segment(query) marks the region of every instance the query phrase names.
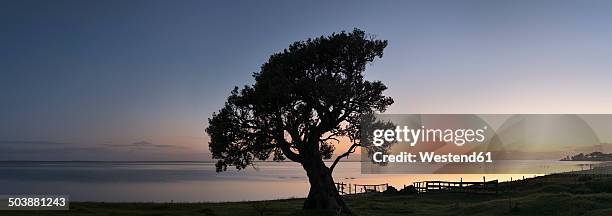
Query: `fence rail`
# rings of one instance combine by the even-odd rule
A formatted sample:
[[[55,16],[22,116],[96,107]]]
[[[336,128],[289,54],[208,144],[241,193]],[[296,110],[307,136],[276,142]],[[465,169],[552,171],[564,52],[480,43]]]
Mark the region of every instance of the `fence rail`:
[[[490,194],[497,194],[499,190],[499,183],[497,179],[492,181],[474,182],[467,182],[459,181],[461,182],[439,181],[434,181],[414,182],[413,185],[417,192],[421,193],[436,192],[456,192],[467,193]]]
[[[498,180],[487,181],[483,175],[483,181],[464,182],[462,179],[458,182],[448,181],[429,181],[413,182],[413,184],[409,186],[404,185],[404,189],[407,191],[412,191],[417,193],[446,192],[468,193],[475,194],[497,194],[501,191],[504,192],[512,191],[515,187],[527,184],[526,177],[522,175],[522,179],[513,179],[511,176],[510,180],[500,185]],[[381,184],[351,184],[340,182],[334,184],[341,195],[374,192],[385,192],[389,187],[389,183]],[[605,178],[610,176],[610,174],[606,173],[601,174],[593,172],[594,173],[582,172],[569,172],[567,173],[549,174],[549,176],[557,176],[590,177],[594,178],[601,177]],[[529,182],[534,182],[540,177],[534,176]]]
[[[414,182],[412,186],[413,186],[417,193],[442,192],[457,192],[464,193],[487,194],[497,194],[499,190],[499,183],[497,179],[492,181],[474,182],[465,182],[461,181],[457,182],[443,181],[432,181]],[[339,182],[335,184],[338,191],[341,195],[350,194],[354,194],[372,192],[385,192],[389,187],[388,183],[382,184],[350,184]]]
[[[335,183],[337,189],[340,194],[355,194],[359,193],[376,192],[382,192],[387,190],[389,186],[388,183],[382,184],[348,184],[341,182],[337,183]]]

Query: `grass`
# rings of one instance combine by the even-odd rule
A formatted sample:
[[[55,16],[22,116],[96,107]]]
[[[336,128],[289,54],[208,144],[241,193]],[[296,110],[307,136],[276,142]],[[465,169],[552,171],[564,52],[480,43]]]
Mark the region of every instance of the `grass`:
[[[356,215],[443,215],[612,215],[612,176],[599,176],[589,177],[572,175],[551,175],[507,183],[500,183],[498,195],[485,195],[454,193],[396,194],[365,194],[346,196],[345,199]],[[0,212],[3,215],[132,215],[136,216],[143,215],[203,215],[207,216],[254,215],[270,216],[279,215],[335,215],[335,212],[313,211],[301,211],[302,199],[243,202],[211,203],[70,203],[70,211],[12,211]]]

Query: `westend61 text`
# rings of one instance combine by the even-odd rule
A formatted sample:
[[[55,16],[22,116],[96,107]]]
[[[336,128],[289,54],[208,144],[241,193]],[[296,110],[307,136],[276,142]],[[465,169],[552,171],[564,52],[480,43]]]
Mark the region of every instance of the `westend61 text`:
[[[484,162],[488,163],[492,163],[493,161],[491,156],[491,152],[473,152],[470,154],[455,154],[451,153],[443,154],[437,154],[434,152],[420,152],[417,154],[402,152],[400,154],[392,155],[387,155],[380,152],[374,153],[372,158],[373,162],[380,163],[411,163],[418,162],[429,163],[433,162],[438,163],[480,163]]]

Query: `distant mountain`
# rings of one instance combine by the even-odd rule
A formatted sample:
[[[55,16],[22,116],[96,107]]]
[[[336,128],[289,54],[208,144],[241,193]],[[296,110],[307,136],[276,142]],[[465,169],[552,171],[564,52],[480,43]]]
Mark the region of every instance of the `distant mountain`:
[[[608,154],[600,152],[591,152],[593,153],[586,154],[580,153],[576,155],[572,156],[568,156],[560,160],[563,161],[612,161],[612,153],[608,153]]]

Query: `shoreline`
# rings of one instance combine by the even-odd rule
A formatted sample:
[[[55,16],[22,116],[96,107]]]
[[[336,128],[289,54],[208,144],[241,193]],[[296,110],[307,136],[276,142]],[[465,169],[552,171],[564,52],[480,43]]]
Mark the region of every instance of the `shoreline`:
[[[503,214],[522,215],[533,215],[534,213],[552,215],[612,215],[612,174],[573,174],[554,174],[521,180],[499,183],[501,193],[489,195],[462,193],[425,193],[417,194],[395,193],[370,193],[344,196],[345,202],[359,215],[403,215],[407,214],[424,215],[499,215]],[[301,210],[304,198],[238,202],[206,203],[108,203],[100,202],[76,202],[70,203],[70,211],[36,211],[36,215],[173,215],[280,215],[335,215],[334,213],[317,211]],[[5,211],[2,215],[32,215],[33,211]]]

